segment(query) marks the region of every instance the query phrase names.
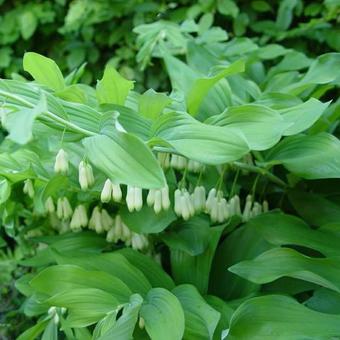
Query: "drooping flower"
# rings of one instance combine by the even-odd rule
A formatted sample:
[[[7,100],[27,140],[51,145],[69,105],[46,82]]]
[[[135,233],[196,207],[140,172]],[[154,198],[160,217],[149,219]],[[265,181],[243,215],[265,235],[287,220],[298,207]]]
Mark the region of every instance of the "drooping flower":
[[[28,195],[31,199],[33,198],[35,193],[33,183],[31,180],[32,179],[28,179],[24,181],[24,183],[23,192]]]
[[[141,188],[130,186],[127,187],[126,203],[129,211],[131,212],[135,210],[138,211],[140,211],[143,205],[142,190]]]
[[[79,183],[82,190],[86,190],[94,184],[94,179],[92,167],[89,163],[82,161],[79,164]]]
[[[67,173],[69,169],[68,154],[62,149],[60,149],[57,154],[56,157],[54,167],[54,171],[57,173],[65,174]]]
[[[112,183],[110,179],[107,179],[104,184],[103,188],[101,192],[101,202],[106,203],[107,203],[111,200],[112,194]]]
[[[53,200],[51,196],[50,196],[46,199],[45,204],[45,208],[47,212],[51,214],[55,212],[55,206]]]

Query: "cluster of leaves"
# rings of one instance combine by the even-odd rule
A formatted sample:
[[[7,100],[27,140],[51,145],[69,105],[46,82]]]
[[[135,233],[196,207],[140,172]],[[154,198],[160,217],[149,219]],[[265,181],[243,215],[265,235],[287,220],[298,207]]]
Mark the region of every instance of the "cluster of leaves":
[[[256,338],[313,339],[336,338],[340,336],[339,226],[340,212],[339,188],[340,168],[340,145],[338,127],[340,103],[336,96],[340,83],[340,54],[333,52],[314,57],[292,47],[303,39],[317,39],[321,51],[326,44],[335,49],[336,39],[328,38],[337,12],[336,1],[326,1],[319,6],[296,1],[282,1],[273,21],[257,26],[263,13],[272,13],[275,4],[254,0],[249,8],[240,1],[202,1],[185,9],[185,20],[178,24],[165,20],[135,27],[138,63],[144,68],[153,60],[158,60],[172,85],[168,95],[151,89],[141,93],[109,63],[95,88],[80,82],[86,73],[86,68],[77,69],[65,77],[53,60],[31,52],[25,54],[22,67],[33,79],[0,80],[1,123],[6,132],[0,147],[0,206],[1,226],[0,281],[6,282],[4,296],[13,294],[11,288],[13,277],[18,278],[16,288],[26,298],[19,311],[25,315],[22,326],[15,330],[10,326],[11,316],[1,322],[5,337],[23,332],[18,339],[55,339],[59,336],[71,339],[252,339]],[[73,207],[81,203],[89,210],[100,204],[113,216],[119,214],[128,228],[137,233],[146,235],[150,241],[149,249],[143,253],[125,246],[122,242],[108,243],[103,236],[91,231],[58,233],[45,209],[46,200],[67,197]],[[214,223],[204,211],[185,221],[174,214],[173,195],[178,187],[192,191],[197,185],[219,189],[227,199],[239,194],[243,206],[249,193],[258,201],[268,200],[271,211],[251,218],[246,222],[236,215],[222,223]],[[145,204],[140,211],[130,212],[124,202],[100,203],[100,193],[107,178],[122,185],[125,197],[125,185],[143,188],[145,202],[148,189],[159,189],[168,184],[172,203],[170,209],[157,214]],[[159,153],[176,154],[204,165],[200,172],[161,167],[157,159]],[[243,35],[245,29],[264,33],[261,38],[236,37],[230,40],[224,30],[214,24],[221,14],[234,17],[234,35]],[[81,190],[78,181],[78,163],[84,159],[94,168],[95,184],[86,190]],[[322,34],[313,25],[305,31],[293,19],[312,12],[330,23]],[[53,169],[56,155],[61,147],[68,153],[70,162],[68,174],[56,174]],[[33,183],[34,195],[23,195],[23,182],[28,179]],[[243,30],[238,31],[246,11],[250,20]],[[281,25],[293,25],[284,38]],[[289,37],[296,42],[290,46],[280,42]],[[126,7],[130,2],[118,2]],[[274,31],[273,23],[281,28]]]
[[[254,36],[260,45],[273,42],[279,42],[288,47],[293,47],[310,55],[317,55],[326,51],[340,51],[339,30],[336,26],[339,15],[339,4],[337,0],[315,1],[290,0],[282,1],[239,1],[233,0],[185,1],[147,1],[132,0],[126,1],[107,0],[97,1],[85,0],[23,1],[10,1],[0,1],[0,71],[4,76],[17,78],[21,70],[22,56],[26,50],[33,50],[50,57],[57,61],[63,72],[70,72],[86,63],[87,67],[82,77],[83,82],[92,83],[99,77],[106,63],[110,63],[129,79],[137,80],[137,84],[141,89],[150,88],[167,90],[167,77],[160,72],[161,67],[156,61],[153,68],[145,70],[145,66],[149,63],[153,47],[159,40],[168,39],[173,45],[172,52],[184,53],[186,49],[185,35],[189,33],[194,34],[202,42],[214,43],[228,39],[227,31],[231,37]],[[147,45],[136,55],[140,43],[135,41],[135,33],[142,35],[139,40],[145,40]],[[175,28],[180,22],[182,27]]]

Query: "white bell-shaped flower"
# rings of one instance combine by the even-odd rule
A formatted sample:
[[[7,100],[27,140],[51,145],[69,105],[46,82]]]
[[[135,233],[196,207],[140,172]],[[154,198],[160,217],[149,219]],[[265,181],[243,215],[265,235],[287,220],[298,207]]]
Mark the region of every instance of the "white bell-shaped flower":
[[[121,189],[120,184],[112,183],[112,198],[114,202],[120,202],[122,198],[122,193]]]
[[[104,184],[103,188],[101,192],[101,202],[106,203],[107,203],[111,200],[112,194],[112,183],[110,179],[107,179]]]
[[[103,227],[104,230],[106,231],[110,230],[114,223],[114,220],[111,218],[106,209],[102,209],[101,214],[101,223]]]
[[[60,149],[57,154],[56,157],[54,166],[54,170],[56,173],[67,174],[69,167],[68,154],[62,149]]]
[[[160,164],[163,169],[168,169],[170,166],[170,155],[169,153],[165,153],[159,152],[157,155],[158,160]]]
[[[45,204],[45,208],[47,212],[51,214],[55,212],[55,206],[53,200],[51,196],[50,196],[46,199]]]
[[[252,197],[253,196],[249,195],[246,197],[246,201],[244,209],[242,215],[242,221],[244,222],[248,221],[251,216],[251,212],[253,203],[252,201]]]
[[[102,225],[100,208],[97,206],[93,209],[91,217],[89,221],[89,228],[96,231],[98,233],[100,233],[104,231],[104,229]]]
[[[24,183],[23,192],[28,195],[31,199],[33,198],[35,193],[33,185],[33,181],[32,183],[31,179],[28,179],[24,181]]]
[[[269,211],[269,205],[267,200],[264,200],[262,204],[262,208],[264,213]]]
[[[94,179],[92,167],[89,163],[82,161],[79,164],[79,183],[82,190],[86,190],[94,184]]]
[[[63,219],[66,220],[72,217],[73,211],[69,201],[66,196],[65,198],[64,196],[62,203],[63,215]]]

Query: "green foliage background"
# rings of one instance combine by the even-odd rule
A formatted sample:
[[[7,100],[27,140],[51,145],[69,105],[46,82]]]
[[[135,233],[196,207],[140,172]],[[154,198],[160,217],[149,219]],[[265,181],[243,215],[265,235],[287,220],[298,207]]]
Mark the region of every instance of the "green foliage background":
[[[339,186],[340,182],[339,101],[340,4],[338,0],[312,1],[293,0],[273,1],[217,0],[211,1],[57,0],[53,1],[2,1],[0,8],[0,71],[4,79],[0,85],[2,120],[0,155],[0,282],[1,286],[0,337],[28,339],[56,337],[57,327],[47,310],[56,305],[67,339],[137,338],[168,339],[221,339],[259,339],[267,336],[271,339],[340,339]],[[108,244],[103,237],[92,232],[58,234],[44,212],[44,202],[49,194],[55,199],[66,195],[73,206],[83,202],[90,211],[98,203],[103,181],[114,172],[122,183],[148,188],[169,184],[171,195],[184,182],[190,191],[199,182],[208,190],[219,183],[225,195],[239,194],[243,205],[249,193],[259,200],[268,199],[271,211],[242,222],[236,215],[226,223],[213,223],[206,214],[200,214],[187,221],[177,218],[173,211],[156,215],[147,206],[139,213],[129,213],[124,203],[103,205],[112,214],[120,214],[129,228],[150,238],[152,254],[161,257],[162,269],[153,259],[119,244]],[[162,171],[149,150],[155,154],[160,151],[174,152],[205,164],[207,169],[202,176],[177,169]],[[96,183],[89,191],[81,192],[77,180],[77,165],[85,154],[95,169]],[[72,159],[69,176],[56,176],[51,169],[62,138]],[[57,67],[26,58],[23,68],[23,57],[26,51],[33,51],[54,59],[66,79],[59,75]],[[33,200],[22,194],[23,180],[32,179],[36,193]],[[118,121],[129,136],[108,130],[117,119],[111,112],[119,111]],[[121,164],[129,164],[123,173],[105,150],[114,150]],[[135,326],[141,315],[146,328]],[[69,315],[64,317],[60,306],[67,306]],[[143,157],[149,161],[147,170],[143,165]],[[51,76],[46,82],[40,72]],[[116,290],[105,282],[115,282]],[[65,282],[57,281],[64,274]]]

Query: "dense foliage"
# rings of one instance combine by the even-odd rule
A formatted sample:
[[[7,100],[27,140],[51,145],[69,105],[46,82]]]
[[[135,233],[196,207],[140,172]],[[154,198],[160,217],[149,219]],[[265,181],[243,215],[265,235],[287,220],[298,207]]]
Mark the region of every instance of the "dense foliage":
[[[340,195],[340,146],[338,126],[340,111],[338,92],[340,81],[339,29],[337,25],[340,7],[338,1],[183,1],[174,2],[60,0],[56,1],[4,2],[0,26],[2,65],[5,78],[0,80],[2,140],[0,147],[0,263],[1,303],[0,336],[6,339],[165,339],[340,339]]]

